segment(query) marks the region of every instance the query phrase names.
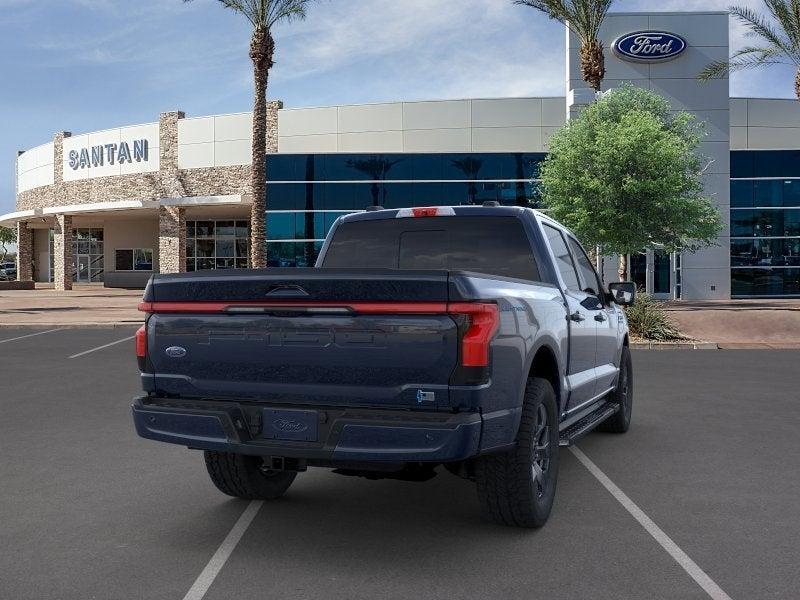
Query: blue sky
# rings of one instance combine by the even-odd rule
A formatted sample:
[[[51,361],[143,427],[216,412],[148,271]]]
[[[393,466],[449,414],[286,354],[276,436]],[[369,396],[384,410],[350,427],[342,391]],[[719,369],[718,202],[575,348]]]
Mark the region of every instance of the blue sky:
[[[188,5],[179,0],[0,0],[0,214],[14,210],[14,162],[17,149],[26,149],[47,141],[60,129],[78,133],[129,124],[155,121],[162,110],[180,109],[191,115],[245,111],[251,108],[251,69],[247,53],[249,30],[246,21],[214,0],[196,0]],[[308,20],[277,29],[277,56],[270,80],[270,97],[283,100],[286,106],[306,106],[391,100],[564,94],[564,28],[531,9],[512,5],[511,0],[320,0],[311,8]],[[780,67],[733,77],[732,95],[791,97],[793,70]],[[729,3],[723,0],[618,0],[614,10],[720,10]],[[732,46],[742,45],[741,29],[733,27]],[[762,0],[743,0],[758,8]]]

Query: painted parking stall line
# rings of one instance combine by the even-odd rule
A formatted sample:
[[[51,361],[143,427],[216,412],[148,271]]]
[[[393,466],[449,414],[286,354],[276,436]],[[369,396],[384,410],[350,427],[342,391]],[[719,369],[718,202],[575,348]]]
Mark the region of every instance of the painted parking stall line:
[[[581,463],[626,510],[658,543],[713,600],[732,600],[730,596],[715,582],[660,528],[592,461],[578,447],[572,446],[568,448]]]
[[[11,342],[28,338],[38,336],[63,330],[62,328],[53,329],[44,331],[37,332],[16,337],[2,340],[0,340],[0,344],[5,344],[3,343]]]
[[[105,344],[70,356],[67,358],[72,359],[78,358],[91,353],[128,341],[133,340],[135,336],[128,336],[128,337]]]
[[[244,511],[187,593],[182,600],[199,600],[203,598],[254,519],[263,504],[263,500],[252,500]]]

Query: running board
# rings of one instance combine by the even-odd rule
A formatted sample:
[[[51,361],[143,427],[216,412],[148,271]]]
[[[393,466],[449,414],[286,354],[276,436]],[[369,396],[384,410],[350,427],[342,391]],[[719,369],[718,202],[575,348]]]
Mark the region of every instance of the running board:
[[[619,405],[615,403],[606,402],[589,414],[560,432],[559,446],[568,446],[572,445],[583,436],[591,431],[601,423],[616,413],[619,409]]]

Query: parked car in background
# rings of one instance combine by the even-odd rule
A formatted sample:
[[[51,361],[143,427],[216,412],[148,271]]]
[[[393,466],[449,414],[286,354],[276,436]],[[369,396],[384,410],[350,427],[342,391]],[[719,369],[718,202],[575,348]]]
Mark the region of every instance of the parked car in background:
[[[630,427],[633,378],[626,317],[619,305],[634,303],[634,283],[612,283],[606,292],[584,249],[567,229],[538,211],[489,203],[483,206],[439,207],[368,211],[339,218],[329,232],[315,268],[201,272],[151,277],[140,308],[147,313],[146,324],[136,333],[136,349],[145,394],[133,400],[133,419],[140,436],[204,450],[206,467],[214,484],[225,494],[245,498],[277,498],[285,492],[298,474],[310,467],[328,467],[343,475],[425,481],[440,467],[476,483],[484,517],[499,523],[529,528],[544,525],[555,497],[560,445],[568,445],[596,427],[621,434]]]
[[[12,262],[2,262],[0,265],[0,280],[15,280],[17,275],[17,270],[16,263]]]

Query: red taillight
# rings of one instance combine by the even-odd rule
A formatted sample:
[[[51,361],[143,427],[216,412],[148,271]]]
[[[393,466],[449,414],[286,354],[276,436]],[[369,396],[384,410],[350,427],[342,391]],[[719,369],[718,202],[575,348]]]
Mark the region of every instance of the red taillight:
[[[465,367],[486,367],[489,363],[489,348],[491,340],[499,327],[499,312],[497,304],[487,303],[449,303],[448,308],[448,313],[458,315],[466,315],[468,319],[468,328],[462,338],[462,359],[461,364]]]
[[[147,326],[143,325],[136,331],[135,336],[135,342],[136,354],[137,358],[142,359],[146,358],[147,348],[147,334],[146,327]]]

